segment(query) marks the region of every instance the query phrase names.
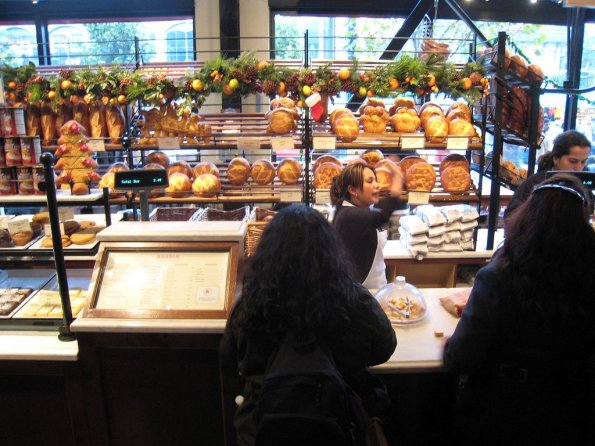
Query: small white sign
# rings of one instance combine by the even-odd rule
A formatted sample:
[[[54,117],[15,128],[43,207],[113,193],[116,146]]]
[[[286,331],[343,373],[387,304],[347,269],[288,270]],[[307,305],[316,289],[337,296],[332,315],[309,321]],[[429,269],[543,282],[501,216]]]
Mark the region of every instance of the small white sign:
[[[468,137],[457,137],[449,136],[447,141],[447,145],[446,149],[451,150],[467,150],[469,142],[469,141]]]
[[[326,190],[322,189],[324,190],[317,190],[315,196],[315,200],[316,204],[327,204],[331,203],[330,190]]]
[[[408,135],[410,136],[403,135],[401,138],[401,149],[404,151],[410,151],[418,149],[424,149],[424,136],[422,135],[418,136],[414,135]]]
[[[0,216],[0,229],[8,229],[8,223],[10,219],[10,217],[6,216]]]
[[[180,149],[180,146],[179,141],[177,137],[161,137],[157,138],[157,144],[159,149]]]
[[[93,152],[98,152],[105,151],[105,143],[103,139],[97,138],[92,138],[88,140],[87,144]]]
[[[14,113],[15,127],[16,127],[17,135],[25,135],[27,134],[26,130],[24,114],[24,110],[20,108],[13,109]]]
[[[430,194],[429,192],[417,191],[410,191],[408,194],[408,204],[415,205],[419,205],[428,204],[429,202]]]
[[[301,202],[303,198],[303,195],[301,190],[297,189],[289,189],[285,190],[283,188],[280,192],[280,201],[283,202]]]
[[[336,136],[325,136],[323,137],[313,137],[313,150],[334,150],[336,147]]]
[[[28,220],[22,219],[14,221],[14,220],[8,222],[8,229],[11,234],[13,234],[19,232],[32,232],[31,226]]]
[[[62,207],[58,209],[59,220],[61,221],[70,220],[74,219],[74,213],[72,208],[68,207]]]
[[[294,149],[294,142],[292,136],[283,136],[279,137],[270,137],[270,141],[273,152],[290,149]]]
[[[253,151],[260,150],[261,146],[261,139],[257,137],[242,137],[237,139],[237,146],[238,150]]]

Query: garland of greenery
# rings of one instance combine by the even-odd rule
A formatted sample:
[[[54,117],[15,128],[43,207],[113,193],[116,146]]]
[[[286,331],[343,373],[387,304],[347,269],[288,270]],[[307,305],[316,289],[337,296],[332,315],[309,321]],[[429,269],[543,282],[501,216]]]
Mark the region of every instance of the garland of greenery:
[[[103,67],[90,67],[75,71],[63,69],[55,76],[41,76],[32,63],[16,68],[6,65],[0,66],[0,73],[3,77],[8,100],[12,103],[48,101],[56,108],[62,102],[74,95],[81,97],[88,103],[100,100],[106,104],[127,104],[139,101],[146,105],[155,106],[174,101],[179,105],[180,113],[188,110],[196,113],[210,93],[220,93],[231,98],[238,98],[257,93],[263,93],[272,98],[276,96],[287,96],[295,100],[298,106],[303,107],[307,97],[316,92],[332,98],[341,92],[347,92],[363,98],[375,96],[385,98],[407,94],[425,96],[431,93],[442,93],[455,99],[462,98],[472,104],[477,103],[483,94],[487,93],[487,81],[484,68],[474,62],[460,66],[447,62],[445,56],[431,53],[426,60],[405,56],[375,68],[361,70],[359,61],[353,61],[349,68],[333,69],[331,62],[314,70],[310,68],[295,69],[276,66],[274,61],[260,61],[251,53],[245,53],[236,58],[218,58],[206,61],[201,69],[188,71],[183,77],[173,79],[154,72],[132,71],[116,66],[107,69]]]

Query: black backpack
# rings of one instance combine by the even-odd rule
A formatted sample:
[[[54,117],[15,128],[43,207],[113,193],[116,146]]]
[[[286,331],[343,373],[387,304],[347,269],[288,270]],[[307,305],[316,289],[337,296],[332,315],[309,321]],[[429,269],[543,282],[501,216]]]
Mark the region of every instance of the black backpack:
[[[345,382],[336,367],[332,355],[314,341],[298,342],[292,339],[284,340],[269,359],[264,376],[264,380],[253,415],[257,431],[255,446],[332,445],[365,445],[368,419],[358,396]]]

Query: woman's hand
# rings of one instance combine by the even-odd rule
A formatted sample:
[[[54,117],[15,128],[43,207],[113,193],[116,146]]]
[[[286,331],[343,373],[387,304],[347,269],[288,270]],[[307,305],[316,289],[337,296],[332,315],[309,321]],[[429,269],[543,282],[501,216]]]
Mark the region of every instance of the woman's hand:
[[[396,197],[400,196],[401,192],[403,191],[404,181],[404,176],[402,170],[399,166],[389,166],[393,174],[393,179],[390,187],[389,192],[391,196]]]

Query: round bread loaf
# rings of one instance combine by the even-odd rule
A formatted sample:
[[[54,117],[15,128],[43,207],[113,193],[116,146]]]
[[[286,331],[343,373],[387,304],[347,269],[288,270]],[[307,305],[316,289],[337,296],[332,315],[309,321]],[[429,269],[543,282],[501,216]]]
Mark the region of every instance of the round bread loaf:
[[[291,132],[297,128],[296,117],[294,111],[287,108],[276,108],[268,114],[268,118],[269,124],[267,128],[267,132],[272,133],[279,134],[283,134]]]
[[[218,177],[212,174],[208,173],[203,173],[196,177],[192,184],[192,190],[194,195],[202,197],[211,197],[217,195],[221,190],[221,185],[220,181]]]
[[[391,116],[395,114],[398,110],[399,108],[403,107],[413,109],[415,109],[415,102],[412,98],[402,97],[397,97],[395,100],[394,104],[390,107],[389,111],[389,115]]]
[[[107,171],[108,173],[113,172],[126,171],[130,170],[127,164],[123,162],[115,162],[109,167]]]
[[[416,131],[419,127],[421,123],[421,119],[418,117],[417,113],[414,108],[400,107],[396,112],[391,118],[390,121],[394,131],[402,133],[412,133]]]
[[[451,153],[442,160],[439,167],[439,171],[442,172],[447,168],[453,166],[460,166],[464,168],[468,171],[470,166],[468,161],[464,155],[455,153]]]
[[[332,129],[336,135],[338,139],[344,142],[349,142],[353,141],[358,138],[359,130],[359,124],[356,118],[352,115],[347,114],[343,114],[337,118],[332,126]]]
[[[524,58],[517,54],[515,54],[510,57],[511,63],[511,67],[518,77],[522,79],[526,77],[528,73],[528,69],[527,64]]]
[[[261,159],[256,161],[252,164],[251,171],[251,177],[257,184],[262,185],[266,185],[272,183],[275,177],[276,172],[273,165],[269,160]]]
[[[332,128],[337,119],[342,116],[346,115],[348,116],[355,117],[352,111],[346,108],[340,108],[333,110],[333,111],[329,116],[329,122]]]
[[[370,167],[374,168],[377,163],[381,160],[384,159],[384,156],[380,150],[374,149],[369,149],[360,155],[360,156]]]
[[[340,160],[339,160],[335,157],[331,155],[323,155],[318,158],[315,161],[312,170],[314,173],[320,165],[324,163],[332,163],[342,167],[342,164]]]
[[[314,187],[317,189],[329,189],[332,185],[333,179],[342,172],[342,167],[334,163],[328,162],[319,165],[314,172]]]
[[[160,169],[165,170],[165,169],[162,165],[155,163],[149,163],[144,166],[144,169],[153,170],[158,170]]]
[[[443,110],[438,106],[436,105],[432,105],[427,107],[422,111],[419,114],[421,122],[421,123],[424,127],[425,125],[429,119],[435,116],[444,117],[445,117]]]
[[[353,158],[347,162],[347,165],[358,164],[362,164],[366,166],[368,166],[367,162],[364,159],[360,158]]]
[[[170,176],[174,173],[181,173],[185,174],[190,180],[192,177],[192,169],[188,163],[184,161],[179,161],[170,165],[167,172],[168,172],[168,176]]]
[[[109,197],[116,198],[123,194],[123,192],[119,192],[115,190],[115,172],[109,172],[104,174],[98,184],[99,189],[103,189],[103,188],[107,187],[109,191]]]
[[[386,158],[384,158],[376,163],[375,168],[376,169],[380,168],[381,167],[386,168],[394,172],[400,169],[397,164],[397,163],[390,159]]]
[[[169,186],[164,191],[173,197],[183,197],[192,190],[192,184],[189,178],[186,174],[178,172],[173,172],[169,177]]]
[[[290,98],[286,97],[279,97],[272,99],[270,105],[270,109],[273,110],[278,108],[282,108],[295,109],[296,106],[294,101]]]
[[[418,156],[407,156],[400,161],[399,166],[404,174],[405,173],[406,173],[411,166],[417,163],[426,162],[424,159]]]
[[[288,185],[292,185],[298,183],[300,179],[302,170],[300,163],[296,159],[287,158],[280,162],[277,168],[277,175],[282,183]]]
[[[444,190],[452,194],[461,194],[469,190],[471,183],[471,177],[468,169],[459,165],[453,165],[441,171],[441,183]]]
[[[381,190],[388,190],[392,184],[393,178],[393,172],[387,168],[383,167],[378,167],[374,169],[376,175],[376,179],[378,183]]]
[[[427,120],[424,125],[424,130],[426,138],[429,142],[440,143],[444,141],[448,135],[448,123],[444,116],[434,115]]]
[[[16,247],[17,246],[23,246],[25,245],[32,240],[33,235],[32,231],[20,231],[11,234],[12,239]]]
[[[232,159],[228,165],[227,174],[227,178],[230,183],[234,185],[241,186],[247,181],[250,175],[250,164],[245,158],[237,157]]]
[[[425,162],[413,164],[407,171],[405,178],[406,186],[408,191],[425,191],[429,192],[434,188],[436,181],[436,173],[434,170],[433,166]]]
[[[145,164],[156,163],[162,165],[166,170],[169,166],[169,158],[165,153],[160,151],[155,151],[157,152],[152,152],[148,154],[145,160]]]
[[[421,114],[425,109],[433,107],[437,108],[442,111],[442,108],[437,103],[431,102],[427,102],[423,104],[422,104],[419,109],[419,113],[421,116]]]
[[[196,164],[192,169],[193,177],[196,178],[201,175],[206,173],[214,175],[218,178],[220,175],[219,170],[215,164],[211,162],[207,161],[203,161]]]
[[[459,136],[472,137],[476,134],[474,126],[470,122],[465,119],[458,118],[450,121],[448,128],[449,128],[448,132],[449,136]]]

